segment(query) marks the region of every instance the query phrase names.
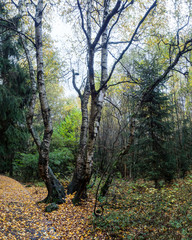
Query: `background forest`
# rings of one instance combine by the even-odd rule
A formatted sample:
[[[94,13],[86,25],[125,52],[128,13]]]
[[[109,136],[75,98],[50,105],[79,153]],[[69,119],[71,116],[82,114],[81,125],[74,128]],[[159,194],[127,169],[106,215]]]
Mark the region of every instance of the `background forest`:
[[[127,235],[124,230],[132,232],[129,239],[145,239],[144,224],[149,224],[147,234],[149,234],[154,217],[163,216],[156,219],[157,224],[146,239],[153,239],[165,227],[169,237],[174,235],[176,231],[186,239],[191,239],[190,194],[192,154],[192,4],[190,0],[135,1],[107,0],[101,1],[89,0],[85,1],[35,0],[0,0],[0,174],[8,175],[22,182],[31,183],[44,182],[48,192],[44,202],[65,203],[67,194],[73,194],[73,203],[78,203],[83,199],[87,199],[87,192],[96,193],[95,216],[102,215],[105,203],[108,209],[104,218],[94,218],[93,225],[109,231],[120,239]],[[180,209],[178,204],[173,205],[179,198],[185,208]],[[167,224],[153,235],[162,222]],[[187,179],[184,185],[179,185],[181,179]],[[138,232],[134,232],[135,225],[140,226]],[[174,210],[180,217],[181,221],[173,214]],[[129,211],[129,217],[125,216],[125,210]],[[95,190],[90,190],[96,181]],[[97,199],[100,207],[96,211]],[[142,214],[136,219],[138,210]],[[187,216],[189,222],[182,223]],[[173,215],[170,221],[167,215]],[[141,238],[136,237],[142,232]],[[122,227],[124,231],[120,237]],[[112,185],[114,190],[109,190]],[[111,213],[109,209],[115,209]]]
[[[53,1],[11,1],[0,1],[0,173],[6,174],[24,182],[39,181],[42,177],[48,189],[48,197],[53,197],[54,188],[60,184],[57,179],[63,179],[71,181],[68,187],[68,193],[76,192],[76,201],[83,197],[90,183],[91,177],[101,179],[103,183],[101,190],[101,195],[105,195],[113,179],[135,180],[140,179],[153,180],[155,188],[159,188],[175,179],[182,178],[191,170],[192,158],[192,44],[191,1],[184,0],[156,1]],[[63,19],[63,43],[53,35],[58,20],[60,24]],[[60,202],[66,195],[62,188]],[[50,178],[56,182],[52,185]]]
[[[144,100],[141,107],[137,107],[143,92],[156,81],[185,43],[191,36],[190,26],[191,3],[186,1],[170,1],[163,7],[160,2],[151,16],[151,25],[147,20],[143,27],[134,39],[132,48],[126,52],[112,76],[105,95],[103,111],[101,118],[100,129],[95,143],[93,175],[99,176],[106,172],[121,178],[130,179],[146,178],[157,181],[163,179],[167,181],[180,177],[184,177],[191,167],[191,83],[192,79],[191,66],[191,44],[176,66],[172,67],[168,75],[156,86],[151,91],[147,100]],[[0,165],[1,173],[8,173],[21,181],[30,181],[39,179],[37,167],[38,152],[33,140],[27,130],[25,117],[29,104],[31,94],[30,75],[25,57],[22,40],[19,34],[23,28],[25,37],[32,41],[33,32],[32,23],[27,17],[22,22],[17,13],[16,2],[1,2],[1,55],[0,62],[1,78],[0,93],[1,114],[0,123],[1,139],[0,152],[1,160]],[[44,52],[44,71],[48,102],[50,106],[54,129],[50,149],[50,165],[54,173],[60,178],[68,178],[73,172],[79,145],[81,123],[82,119],[80,102],[71,85],[67,85],[67,81],[71,81],[72,73],[77,78],[75,88],[80,92],[85,83],[86,69],[83,65],[86,61],[86,49],[81,49],[82,42],[74,35],[71,44],[66,36],[65,58],[59,53],[50,35],[51,29],[55,27],[55,23],[51,23],[49,15],[53,16],[60,13],[51,12],[53,7],[47,6],[48,13],[45,17],[43,36]],[[126,26],[127,16],[131,19],[136,16],[135,21],[140,18],[138,10],[143,8],[145,2],[138,2],[130,15],[123,15],[114,34],[111,38],[109,66],[115,54],[122,51],[122,45],[126,43],[125,39],[131,34],[135,27]],[[76,19],[71,23],[71,27],[79,20],[79,25],[72,29],[83,39],[79,17],[76,12],[72,13],[74,6],[69,4],[60,3],[60,8],[67,9],[62,14],[66,22],[70,21],[74,13]],[[34,111],[34,126],[41,137],[43,131],[40,106],[37,100]],[[100,70],[99,70],[99,52],[96,56],[95,71],[95,84],[99,86]],[[130,134],[133,137],[130,150],[126,152],[126,147],[130,140]],[[121,41],[117,42],[112,42],[118,35]],[[73,72],[71,68],[76,68],[78,75]],[[35,51],[31,50],[32,57],[35,57]],[[64,93],[70,91],[74,92],[70,95]],[[79,55],[80,61],[74,58]],[[134,131],[131,125],[134,121]],[[181,7],[182,3],[186,11]],[[28,48],[31,48],[29,40]],[[94,8],[98,7],[96,2]]]

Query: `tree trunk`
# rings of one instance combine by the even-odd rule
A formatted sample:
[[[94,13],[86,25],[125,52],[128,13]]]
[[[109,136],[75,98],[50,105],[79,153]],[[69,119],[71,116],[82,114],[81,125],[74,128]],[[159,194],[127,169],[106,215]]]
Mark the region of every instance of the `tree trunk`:
[[[90,78],[92,74],[88,69],[87,75],[87,79],[86,84],[83,95],[79,95],[81,102],[81,106],[82,120],[80,137],[79,152],[76,159],[76,166],[71,183],[69,184],[67,193],[70,194],[76,193],[74,200],[74,203],[78,203],[81,198],[86,197],[86,188],[87,182],[85,178],[85,173],[86,153],[87,149],[88,129],[89,122],[88,111],[88,105],[90,94]],[[91,27],[91,18],[92,0],[87,0],[87,31],[88,59],[88,63],[90,63],[90,53],[89,55],[90,50],[91,32],[92,34]]]
[[[12,153],[9,155],[8,154],[9,166],[9,173],[10,177],[13,177],[13,165],[14,155],[16,154]]]
[[[106,86],[96,94],[95,90],[96,89],[91,87],[91,109],[90,114],[89,131],[87,147],[87,154],[85,168],[86,166],[86,171],[85,171],[87,182],[89,182],[91,177],[92,172],[93,160],[94,148],[98,132],[99,132],[100,122],[104,99],[107,88],[107,86]],[[101,52],[101,75],[100,88],[105,83],[108,77],[108,37],[107,39],[108,33],[108,28],[106,27],[102,34],[101,38],[102,44],[101,42],[102,47]],[[109,0],[105,0],[104,2],[104,6],[103,23],[104,23],[109,13],[109,6],[110,2]],[[90,61],[90,67],[89,65],[90,75],[93,71],[94,73],[93,66],[93,65],[91,67],[91,63],[93,64],[93,61]],[[93,79],[90,79],[93,83],[92,84],[93,86],[94,81],[94,76],[92,76]]]
[[[120,156],[121,159],[124,155],[128,154],[131,147],[134,141],[135,133],[135,119],[133,115],[130,121],[130,133],[127,145],[120,153],[119,157]],[[135,111],[138,111],[139,108],[135,108],[138,109]]]
[[[43,64],[43,51],[42,28],[42,16],[44,8],[43,5],[43,0],[39,0],[36,8],[35,23],[35,37],[36,49],[37,71],[37,80],[41,110],[44,126],[44,132],[43,139],[40,146],[39,153],[39,162],[38,164],[39,168],[39,172],[41,177],[45,183],[48,191],[48,195],[46,199],[44,199],[48,202],[55,202],[60,203],[64,202],[65,194],[63,186],[60,183],[55,177],[52,171],[49,167],[49,155],[51,138],[53,130],[52,127],[52,123],[49,105],[48,104],[46,93]]]
[[[87,40],[88,52],[88,60],[87,64],[88,70],[88,80],[90,85],[91,97],[91,106],[89,118],[89,122],[87,142],[85,146],[85,153],[83,150],[83,157],[77,158],[76,170],[74,175],[77,179],[77,166],[79,165],[81,169],[83,169],[81,177],[82,181],[77,186],[77,192],[76,196],[82,196],[82,192],[86,192],[86,186],[89,182],[91,177],[92,171],[93,161],[94,147],[99,128],[105,93],[107,89],[107,84],[111,77],[117,64],[122,58],[125,53],[129,48],[133,42],[134,38],[143,22],[146,18],[150,12],[156,5],[156,0],[153,4],[148,10],[143,17],[136,28],[127,46],[121,53],[117,59],[114,63],[108,76],[107,71],[107,62],[108,56],[107,52],[108,48],[108,42],[110,35],[108,32],[109,23],[116,14],[118,15],[116,21],[112,25],[109,32],[113,29],[114,25],[116,25],[122,12],[128,7],[132,5],[134,1],[132,1],[129,3],[121,1],[117,1],[113,9],[109,13],[109,8],[110,0],[104,0],[104,5],[102,9],[103,15],[102,24],[99,23],[100,27],[93,41],[91,36],[92,20],[95,19],[92,15],[95,9],[92,9],[92,0],[87,0],[87,28],[85,28],[83,11],[79,0],[77,0],[79,10],[82,23],[82,29],[85,35]],[[101,38],[102,38],[102,42],[99,46],[101,47],[101,76],[100,87],[97,91],[95,87],[94,70],[94,60],[95,52]]]
[[[101,188],[100,195],[101,196],[103,197],[106,196],[106,195],[113,180],[113,174],[111,171],[108,175],[108,176],[104,184]]]
[[[104,88],[97,93],[95,88],[94,71],[94,62],[95,46],[91,42],[91,17],[92,1],[88,0],[87,19],[87,32],[88,54],[88,72],[87,83],[89,86],[88,91],[84,90],[86,94],[81,98],[82,108],[82,123],[80,145],[80,149],[78,157],[77,156],[76,167],[72,181],[68,188],[68,193],[72,193],[76,191],[74,202],[78,202],[84,196],[86,196],[86,187],[90,180],[92,173],[93,160],[94,148],[96,139],[99,129],[101,114],[102,109],[103,105],[106,88]],[[101,82],[101,87],[108,77],[107,72],[107,56],[108,58],[107,49],[107,27],[102,35],[102,43],[101,66]],[[103,18],[103,22],[105,21],[108,15],[109,9],[109,0],[105,0],[105,8]],[[91,106],[89,118],[89,123],[88,120],[88,112],[87,107],[90,94],[91,94]]]
[[[83,195],[83,190],[80,188],[85,189],[84,185],[85,183],[84,178],[85,172],[85,168],[86,148],[87,141],[88,123],[88,103],[90,94],[90,90],[89,83],[87,80],[85,92],[81,99],[81,104],[82,122],[81,126],[80,143],[79,152],[77,156],[76,162],[76,166],[71,183],[69,184],[67,193],[70,194],[77,192],[78,199],[81,198],[82,193]],[[84,192],[85,194],[87,193],[85,192]]]
[[[49,156],[51,137],[53,131],[51,117],[47,99],[45,86],[43,64],[43,53],[42,28],[42,20],[44,8],[43,4],[43,0],[38,0],[36,7],[36,13],[33,19],[35,23],[35,42],[36,50],[37,72],[37,84],[36,84],[35,73],[31,57],[27,45],[26,39],[21,34],[20,36],[25,52],[28,63],[31,83],[31,97],[29,105],[29,109],[26,118],[28,129],[32,136],[34,140],[38,150],[39,154],[39,160],[38,164],[40,176],[44,181],[48,191],[48,194],[44,201],[49,202],[64,203],[65,193],[64,188],[61,183],[57,180],[49,166]],[[43,139],[42,142],[33,127],[33,121],[34,111],[36,102],[37,88],[38,85],[39,98],[44,126],[44,132]],[[21,18],[25,13],[24,8],[24,0],[19,0],[18,5],[14,4],[18,8],[18,12]],[[22,22],[21,27],[21,32],[25,33],[24,23],[21,19]]]

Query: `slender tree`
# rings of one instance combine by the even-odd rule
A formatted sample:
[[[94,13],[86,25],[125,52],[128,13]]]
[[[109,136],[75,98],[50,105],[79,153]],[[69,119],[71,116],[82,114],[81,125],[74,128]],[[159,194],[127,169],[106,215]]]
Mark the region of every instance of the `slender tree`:
[[[82,29],[84,33],[87,40],[87,57],[88,55],[87,64],[88,73],[87,76],[87,84],[89,91],[86,92],[91,95],[90,103],[89,122],[86,120],[86,126],[82,123],[83,131],[87,134],[83,135],[87,137],[85,137],[84,145],[80,144],[80,155],[77,157],[75,173],[74,173],[72,181],[69,186],[68,191],[70,194],[76,191],[76,195],[74,200],[78,202],[83,195],[86,191],[86,187],[90,180],[92,172],[94,148],[100,124],[101,114],[103,106],[104,98],[107,88],[107,84],[111,78],[117,64],[122,58],[124,54],[130,47],[138,31],[142,24],[153,9],[156,5],[156,0],[147,11],[140,22],[138,24],[130,40],[125,48],[119,56],[113,65],[111,70],[108,75],[108,65],[107,56],[109,39],[112,31],[121,16],[122,12],[133,5],[134,1],[124,1],[116,1],[113,8],[110,10],[110,0],[105,0],[101,10],[102,14],[102,21],[97,32],[94,38],[92,37],[91,33],[93,29],[93,24],[92,19],[95,19],[93,15],[94,1],[88,0],[86,6],[87,7],[86,14],[87,27],[85,27],[85,19],[82,7],[80,1],[77,1],[80,14],[81,18]],[[94,63],[95,65],[95,54],[99,45],[101,39],[101,74],[100,85],[98,90],[96,89]],[[75,86],[75,88],[79,94],[81,99],[83,96],[78,88]],[[74,76],[74,83],[75,81],[75,74]],[[88,119],[87,114],[86,119]]]
[[[36,5],[32,0],[30,7],[33,7],[35,13],[34,17],[27,8],[27,15],[33,20],[35,33],[34,40],[27,35],[26,31],[25,22],[22,20],[26,13],[25,1],[19,0],[18,4],[12,0],[12,4],[15,6],[18,11],[18,13],[15,18],[20,20],[21,29],[17,29],[12,21],[10,21],[1,17],[2,22],[1,26],[6,27],[11,30],[19,34],[25,53],[28,63],[31,82],[31,97],[29,105],[29,110],[26,117],[28,129],[32,136],[36,144],[39,155],[39,159],[38,163],[39,171],[41,177],[45,183],[48,191],[48,194],[45,201],[50,202],[55,202],[60,203],[64,202],[65,194],[64,189],[61,183],[57,180],[49,166],[49,156],[51,137],[53,131],[50,110],[47,99],[46,92],[44,74],[44,70],[43,63],[44,65],[43,53],[43,40],[42,29],[43,13],[45,9],[46,5],[43,4],[43,0],[38,0]],[[34,110],[36,102],[36,97],[37,91],[39,94],[39,98],[44,127],[44,131],[43,136],[41,141],[40,138],[33,127]],[[28,48],[27,40],[35,47],[36,58],[37,72],[36,78],[33,64],[32,57]],[[4,23],[8,24],[7,27]]]

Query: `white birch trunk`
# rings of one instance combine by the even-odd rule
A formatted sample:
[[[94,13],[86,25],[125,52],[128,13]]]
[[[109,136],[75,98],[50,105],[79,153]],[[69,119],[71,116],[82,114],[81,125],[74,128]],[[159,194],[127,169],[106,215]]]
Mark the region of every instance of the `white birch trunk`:
[[[36,8],[35,23],[35,37],[36,49],[37,71],[37,80],[39,96],[40,103],[41,107],[41,111],[44,124],[44,131],[43,140],[41,143],[39,154],[39,172],[47,187],[48,191],[47,201],[58,201],[56,202],[61,203],[64,201],[65,195],[63,186],[59,182],[55,177],[52,171],[49,167],[49,156],[51,137],[53,132],[51,116],[46,93],[45,82],[44,78],[43,59],[43,51],[42,28],[42,20],[43,20],[42,16],[44,8],[43,4],[43,0],[39,0]]]
[[[87,63],[88,67],[87,82],[90,86],[89,91],[91,92],[84,93],[81,103],[85,100],[87,104],[83,105],[82,103],[82,118],[83,117],[81,133],[81,137],[82,142],[80,142],[80,153],[78,156],[76,164],[76,169],[71,183],[69,187],[70,190],[73,184],[73,191],[67,191],[71,193],[77,190],[74,201],[78,202],[82,196],[86,193],[86,187],[90,180],[92,172],[93,160],[94,148],[96,139],[99,129],[101,114],[102,109],[103,105],[106,88],[102,88],[98,93],[95,88],[94,69],[94,63],[95,47],[96,45],[91,43],[91,22],[92,4],[92,0],[87,0],[87,28],[86,32],[87,36],[88,52],[88,58]],[[101,87],[106,80],[108,76],[107,71],[107,56],[108,58],[107,49],[107,35],[108,31],[106,27],[101,37],[102,39],[102,54],[101,60],[102,64],[101,69],[102,73],[101,80]],[[103,22],[105,21],[109,13],[109,0],[105,0],[104,7]],[[91,93],[91,106],[89,118],[89,123],[88,120],[88,112],[87,108],[88,100]]]
[[[89,82],[87,81],[85,90],[84,94],[81,99],[81,106],[82,120],[80,137],[80,141],[79,150],[76,160],[76,167],[74,172],[72,181],[71,182],[68,187],[68,194],[73,194],[71,193],[77,192],[82,188],[84,183],[85,169],[85,163],[86,151],[87,143],[88,123],[88,104],[90,95],[90,91]]]
[[[78,5],[80,12],[82,23],[82,28],[84,32],[87,39],[88,49],[88,59],[87,63],[88,69],[88,77],[87,79],[90,85],[91,101],[91,107],[89,115],[88,130],[84,147],[85,150],[82,151],[83,147],[79,150],[83,152],[83,156],[79,156],[79,158],[77,158],[75,174],[76,174],[77,185],[77,192],[75,198],[75,202],[80,200],[84,192],[86,192],[86,187],[90,180],[92,172],[94,148],[96,139],[99,129],[102,109],[106,90],[107,86],[106,86],[108,79],[107,66],[108,52],[107,54],[108,41],[107,37],[108,33],[107,27],[109,22],[115,14],[117,14],[119,8],[121,4],[121,1],[118,1],[112,11],[109,14],[109,8],[110,0],[104,0],[103,21],[102,25],[99,30],[95,38],[92,43],[91,34],[91,30],[92,26],[91,22],[92,18],[92,0],[87,0],[87,29],[85,29],[84,24],[84,20],[80,2],[78,0]],[[94,69],[94,59],[96,47],[100,39],[102,39],[101,68],[102,75],[101,76],[100,89],[98,92],[95,88]],[[77,169],[80,169],[79,174],[79,179],[77,179]],[[73,183],[75,178],[73,177],[72,183],[70,185]]]
[[[27,59],[29,70],[30,77],[31,83],[31,96],[29,104],[28,111],[26,117],[26,121],[28,129],[33,138],[39,152],[40,146],[40,140],[34,128],[33,127],[33,123],[34,111],[36,102],[37,94],[37,87],[35,73],[32,61],[29,50],[28,51],[27,43],[24,37],[22,36],[20,36],[25,53]],[[18,12],[20,16],[22,17],[24,14],[24,4],[23,0],[20,0],[18,4]],[[24,33],[25,33],[24,28],[24,22],[21,17],[21,19],[21,32]]]
[[[88,104],[90,96],[90,77],[89,70],[87,74],[87,79],[85,89],[83,95],[80,96],[81,104],[82,121],[81,126],[80,141],[79,148],[79,152],[76,159],[76,167],[74,172],[72,181],[71,182],[68,187],[68,194],[72,194],[72,193],[76,192],[76,199],[82,198],[81,197],[83,193],[85,193],[86,182],[85,179],[85,170],[86,152],[87,148],[88,128],[89,117],[88,114]],[[91,18],[92,0],[87,0],[87,33],[88,37],[87,41],[88,49],[88,57],[87,61],[89,62],[90,58],[89,53],[90,49],[91,33]]]
[[[89,136],[87,148],[86,169],[86,175],[88,179],[90,179],[92,172],[93,160],[94,148],[96,140],[100,125],[101,114],[103,106],[106,89],[106,87],[105,86],[95,97],[95,93],[93,90],[91,93],[91,110],[90,114],[89,131]],[[101,56],[101,77],[100,86],[102,86],[106,81],[108,77],[108,50],[107,46],[108,46],[107,42],[108,28],[106,28],[102,35],[101,42],[102,47]],[[105,0],[104,3],[104,9],[103,22],[105,21],[109,13],[109,8],[110,0]]]
[[[43,141],[42,141],[39,152],[40,153],[39,158],[39,168],[40,174],[42,178],[45,182],[49,189],[50,181],[48,170],[49,156],[49,150],[52,132],[53,132],[51,119],[50,112],[46,95],[45,83],[44,78],[43,60],[42,31],[42,24],[43,4],[43,0],[39,0],[36,8],[35,23],[35,36],[36,50],[37,72],[37,79],[38,89],[42,115],[45,128],[44,131]],[[50,191],[50,189],[47,190]]]
[[[65,194],[63,186],[60,183],[55,177],[52,171],[49,167],[49,152],[51,137],[53,131],[51,117],[47,99],[45,86],[43,66],[43,52],[42,29],[42,24],[43,4],[43,0],[39,0],[36,6],[36,14],[34,19],[35,25],[35,38],[36,50],[37,72],[37,85],[32,61],[29,50],[28,51],[27,43],[24,37],[20,36],[24,48],[28,63],[31,82],[31,93],[32,95],[30,101],[29,108],[26,119],[28,128],[37,146],[39,154],[39,170],[40,174],[46,185],[48,191],[48,195],[45,200],[52,202],[53,201],[60,203],[64,202]],[[37,86],[38,84],[39,97],[44,126],[44,134],[42,142],[40,140],[33,127],[33,122],[34,110],[36,102],[37,92]],[[24,0],[20,0],[17,6],[20,16],[23,16],[24,10]],[[24,23],[22,20],[21,28],[21,32],[25,33],[24,32]]]

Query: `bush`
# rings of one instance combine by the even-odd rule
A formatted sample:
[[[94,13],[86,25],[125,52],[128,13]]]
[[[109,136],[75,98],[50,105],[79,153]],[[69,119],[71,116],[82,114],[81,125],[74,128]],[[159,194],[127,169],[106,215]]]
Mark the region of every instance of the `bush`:
[[[79,143],[80,132],[81,120],[81,111],[78,109],[73,109],[65,118],[61,123],[56,125],[53,133],[51,145],[51,151],[53,151],[57,149],[62,149],[63,151],[63,148],[70,149],[75,154],[77,150]]]
[[[21,181],[26,182],[37,180],[39,180],[38,167],[38,154],[26,154],[20,153],[16,158],[13,163],[13,174],[15,178]],[[56,150],[50,153],[50,166],[57,177],[64,177],[72,172],[74,164],[73,165],[74,157],[72,153],[69,149],[65,148],[61,149],[63,150]]]
[[[93,232],[101,231],[106,233],[109,239],[169,239],[167,240],[176,239],[192,239],[192,214],[191,199],[192,185],[191,187],[192,179],[192,175],[188,175],[184,180],[179,179],[171,185],[165,185],[160,189],[154,189],[152,181],[147,181],[139,180],[136,182],[128,182],[118,179],[114,179],[113,183],[105,200],[100,203],[104,209],[103,215],[99,217],[92,216],[91,222],[94,227]]]
[[[13,165],[13,173],[14,177],[21,181],[26,182],[27,182],[40,179],[39,178],[38,171],[38,154],[26,154],[22,153],[14,160]]]
[[[56,150],[50,153],[50,166],[55,174],[62,178],[67,176],[70,175],[73,170],[74,166],[74,156],[71,151],[67,148],[63,148],[61,152],[61,150]]]

